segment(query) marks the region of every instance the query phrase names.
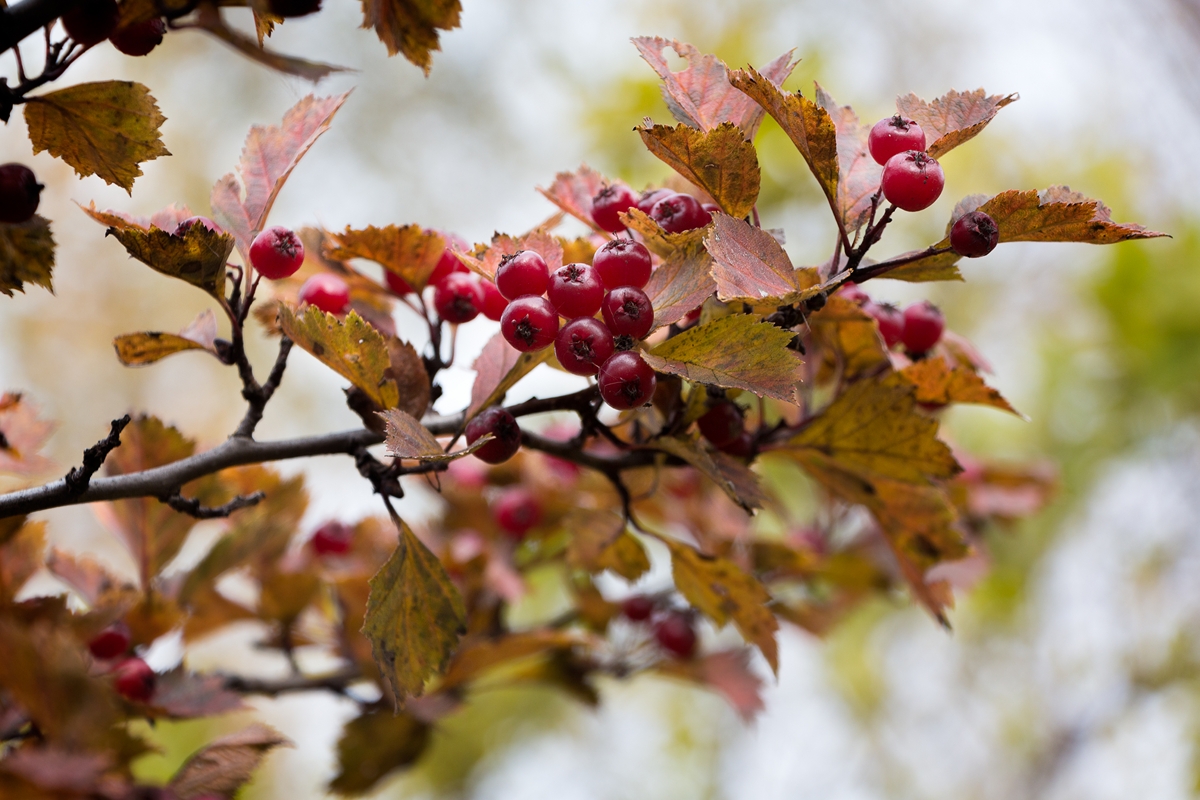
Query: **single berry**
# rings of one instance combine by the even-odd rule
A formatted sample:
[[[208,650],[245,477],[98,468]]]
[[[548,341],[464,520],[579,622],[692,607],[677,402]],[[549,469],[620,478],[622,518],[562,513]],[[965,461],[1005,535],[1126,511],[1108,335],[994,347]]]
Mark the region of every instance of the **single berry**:
[[[485,317],[493,321],[500,321],[508,303],[494,283],[486,280],[481,280],[480,285],[484,296],[481,310]]]
[[[114,31],[109,38],[114,47],[124,54],[131,56],[145,56],[161,43],[168,27],[160,16],[151,19],[125,26]]]
[[[20,163],[7,163],[0,166],[0,222],[18,224],[31,219],[38,208],[41,190],[45,187],[38,183],[32,170]]]
[[[622,286],[644,287],[648,281],[651,273],[652,263],[649,251],[643,244],[629,239],[618,238],[607,243],[596,252],[592,263],[605,287],[610,290]]]
[[[928,208],[939,198],[944,185],[944,174],[938,162],[921,151],[907,151],[891,157],[884,167],[881,183],[883,195],[891,203],[906,211],[913,212]]]
[[[300,302],[309,304],[327,313],[341,315],[347,310],[350,300],[349,287],[343,279],[331,273],[318,273],[307,279],[300,289],[298,297]]]
[[[868,148],[872,157],[878,164],[883,165],[894,155],[907,151],[924,151],[926,147],[926,136],[919,124],[898,114],[881,120],[874,125],[868,137]]]
[[[101,631],[88,642],[88,648],[95,658],[103,660],[109,660],[128,652],[131,641],[131,634],[128,626],[121,622],[117,622]]]
[[[83,0],[62,16],[61,20],[64,28],[72,40],[86,46],[94,45],[106,39],[114,30],[119,20],[119,10],[116,0]]]
[[[447,244],[428,280],[428,285],[435,287],[450,274],[459,272],[466,273],[470,271],[454,254],[454,250],[466,250],[468,246],[466,241],[455,235],[443,233],[442,236],[446,239]]]
[[[529,352],[543,349],[555,341],[559,328],[559,315],[545,298],[537,296],[524,296],[516,299],[509,303],[501,318],[501,331],[506,340],[516,349],[522,352]]]
[[[495,282],[502,295],[510,301],[527,295],[540,296],[546,292],[550,282],[548,266],[544,260],[537,252],[530,250],[522,250],[514,254],[505,256],[500,262],[495,272]]]
[[[493,518],[499,528],[511,538],[518,541],[522,539],[528,531],[541,521],[543,514],[542,504],[533,493],[522,487],[513,487],[502,492],[491,508]]]
[[[569,319],[584,317],[592,317],[599,309],[604,296],[604,285],[597,270],[590,265],[579,263],[566,264],[554,272],[550,279],[547,295],[548,299],[562,317]]]
[[[676,657],[683,659],[688,659],[694,654],[697,643],[697,636],[688,616],[679,612],[671,612],[658,620],[654,625],[654,636],[661,647]]]
[[[652,599],[643,595],[635,595],[626,599],[622,604],[622,614],[631,621],[640,622],[649,619],[654,610],[654,603]]]
[[[649,215],[657,201],[674,193],[671,189],[660,188],[658,189],[648,189],[642,193],[637,202],[636,207],[643,212]]]
[[[268,7],[273,14],[284,18],[304,16],[319,11],[321,7],[321,0],[268,0]]]
[[[485,410],[470,421],[464,430],[468,445],[472,445],[480,438],[489,433],[495,437],[474,452],[475,457],[487,463],[498,464],[508,460],[516,453],[520,446],[521,430],[515,418],[506,410],[496,405]]]
[[[434,293],[434,306],[440,318],[445,321],[457,324],[469,322],[478,316],[484,302],[484,291],[476,278],[468,273],[452,273],[436,285]]]
[[[686,326],[697,322],[700,318],[703,310],[703,306],[698,306],[687,313],[681,323],[682,326]]]
[[[653,395],[656,385],[656,377],[654,371],[636,352],[626,351],[615,354],[602,364],[597,378],[602,398],[610,406],[619,410],[624,410],[639,407],[647,403]]]
[[[951,246],[956,253],[971,258],[984,256],[994,250],[999,240],[999,229],[994,219],[983,211],[972,211],[960,217],[951,227],[950,238]]]
[[[346,555],[352,548],[354,531],[349,525],[336,521],[329,521],[316,530],[309,541],[313,549],[318,556],[335,555]]]
[[[721,213],[722,210],[719,205],[712,203],[703,203],[702,206],[703,210],[707,212],[710,216],[714,214]]]
[[[216,234],[224,234],[225,232],[223,228],[209,218],[201,216],[192,216],[181,221],[174,230],[173,235],[181,237],[185,236],[192,227],[198,225]]]
[[[304,260],[304,247],[300,239],[293,231],[281,226],[274,226],[263,231],[257,235],[251,245],[249,254],[251,263],[255,269],[266,278],[274,280],[290,277],[299,269]]]
[[[717,448],[723,452],[736,457],[748,459],[754,457],[754,438],[752,433],[744,429],[738,438],[726,445]]]
[[[566,371],[579,375],[597,375],[601,365],[614,353],[614,337],[605,324],[591,317],[579,317],[569,322],[559,331],[555,340],[555,354],[559,362]]]
[[[623,231],[625,227],[618,216],[638,204],[638,196],[628,187],[618,182],[604,187],[592,198],[592,217],[595,224],[603,230],[614,233]]]
[[[669,233],[679,233],[704,227],[711,222],[711,216],[694,197],[686,194],[674,193],[659,200],[651,210],[650,217]]]
[[[908,306],[903,312],[904,326],[902,340],[906,350],[913,354],[923,354],[936,345],[941,338],[945,327],[943,315],[939,309],[927,300]]]
[[[745,428],[741,411],[735,403],[726,401],[717,403],[698,419],[698,426],[702,435],[717,448],[723,448],[735,442],[742,434]]]
[[[401,276],[389,270],[385,270],[384,275],[385,281],[389,289],[398,296],[404,296],[413,292],[413,287]]]
[[[604,299],[601,307],[602,315],[610,331],[616,336],[627,335],[637,339],[645,337],[653,326],[654,313],[650,300],[641,289],[631,286],[623,286],[612,290]]]
[[[861,306],[870,301],[869,295],[857,284],[852,282],[848,282],[838,289],[836,293],[837,296]]]
[[[156,682],[156,674],[142,658],[132,657],[119,663],[113,671],[114,681],[114,687],[118,693],[129,700],[143,703],[148,701],[153,695]]]
[[[904,335],[905,323],[905,316],[898,308],[890,304],[869,302],[863,306],[863,310],[876,320],[881,335],[887,348],[891,349],[901,342]]]

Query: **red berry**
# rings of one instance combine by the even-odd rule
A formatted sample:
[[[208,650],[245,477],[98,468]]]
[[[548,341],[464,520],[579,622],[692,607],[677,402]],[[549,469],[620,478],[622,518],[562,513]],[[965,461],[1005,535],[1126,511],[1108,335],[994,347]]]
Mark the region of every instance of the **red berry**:
[[[651,273],[652,263],[649,251],[643,244],[629,239],[618,238],[607,243],[597,251],[593,259],[593,265],[605,287],[610,290],[622,286],[644,287],[648,281]]]
[[[590,265],[578,263],[566,264],[554,272],[550,279],[547,297],[560,315],[568,319],[583,317],[592,317],[599,309],[604,296],[604,285],[597,271]]]
[[[485,317],[493,321],[500,321],[507,306],[507,301],[493,282],[481,279],[480,284],[484,297],[481,310]]]
[[[861,306],[870,301],[869,295],[857,284],[850,282],[840,287],[836,293],[841,298],[848,300]]]
[[[395,294],[399,296],[404,296],[413,292],[413,287],[401,276],[389,270],[384,270],[384,279],[389,289]]]
[[[143,703],[148,701],[153,695],[156,682],[156,674],[142,658],[132,657],[119,663],[113,671],[114,681],[114,687],[118,693],[129,700]]]
[[[681,323],[684,327],[696,322],[700,319],[703,310],[703,306],[698,306],[687,313]]]
[[[537,351],[553,343],[559,329],[559,315],[546,299],[538,296],[524,296],[516,299],[509,303],[501,318],[501,331],[507,341],[516,349],[523,352]]]
[[[83,0],[62,16],[61,20],[64,28],[72,40],[86,46],[94,45],[106,39],[114,30],[119,20],[119,12],[116,0]]]
[[[960,217],[952,226],[950,234],[950,245],[956,253],[971,258],[984,256],[994,250],[999,241],[999,229],[994,219],[983,211],[972,211]]]
[[[559,362],[566,371],[579,375],[597,375],[601,365],[614,353],[614,337],[607,327],[601,322],[591,317],[580,317],[567,323],[559,332],[555,341],[555,353]]]
[[[679,233],[704,227],[711,222],[711,216],[694,197],[685,194],[675,193],[659,200],[651,210],[650,217],[669,233]]]
[[[299,269],[304,260],[304,247],[298,236],[292,231],[281,226],[274,226],[259,233],[251,244],[249,255],[251,263],[256,270],[266,278],[274,280],[290,277]]]
[[[619,183],[614,183],[603,187],[592,200],[592,216],[595,224],[603,230],[616,233],[624,230],[625,226],[620,220],[619,215],[632,207],[636,207],[639,198],[629,187]]]
[[[131,56],[145,56],[161,43],[167,28],[162,18],[157,17],[117,29],[109,37],[111,43],[122,53]]]
[[[491,508],[493,517],[498,527],[512,538],[519,541],[527,532],[541,521],[543,514],[542,506],[538,499],[527,489],[520,487],[505,489],[497,499]]]
[[[45,187],[38,183],[32,170],[22,164],[16,163],[7,163],[0,166],[0,222],[18,224],[31,219],[38,208],[41,190]]]
[[[306,303],[330,314],[341,315],[346,311],[350,301],[349,287],[343,279],[331,273],[318,273],[307,279],[299,291],[299,299],[301,303]]]
[[[650,300],[641,289],[631,286],[623,286],[612,290],[604,299],[601,307],[602,315],[610,331],[616,336],[627,335],[637,339],[645,337],[653,326],[654,315]]]
[[[512,300],[528,295],[539,296],[545,294],[550,282],[548,266],[544,260],[536,251],[525,250],[503,257],[496,270],[495,284],[505,298]]]
[[[719,205],[712,203],[703,203],[702,206],[703,210],[707,212],[710,216],[714,214],[721,213],[722,210]]]
[[[268,0],[268,7],[273,14],[284,18],[304,16],[318,11],[321,6],[321,0]]]
[[[698,426],[701,434],[717,448],[723,448],[732,444],[741,436],[745,427],[741,411],[735,403],[729,402],[719,402],[698,419]]]
[[[898,114],[881,120],[874,125],[868,137],[868,147],[871,155],[878,164],[883,165],[894,155],[907,151],[924,151],[926,147],[926,136],[920,125],[913,120],[905,118]]]
[[[95,659],[108,660],[128,652],[131,641],[131,634],[128,626],[121,622],[117,622],[101,631],[88,642],[88,647]]]
[[[478,316],[484,302],[484,291],[476,278],[468,273],[452,273],[435,286],[434,297],[434,306],[440,318],[445,321],[457,324],[469,322]]]
[[[944,186],[944,173],[937,161],[920,151],[906,151],[890,158],[884,168],[881,183],[883,195],[891,203],[906,211],[915,212],[927,208],[937,200]]]
[[[353,543],[353,528],[338,521],[329,521],[316,530],[309,541],[314,551],[318,556],[333,555],[345,555],[351,551]]]
[[[695,653],[697,642],[697,636],[687,615],[677,612],[671,612],[657,621],[654,625],[654,635],[660,646],[676,657],[683,659],[688,659]]]
[[[649,619],[654,610],[654,602],[648,597],[641,595],[635,595],[626,599],[622,604],[622,614],[631,621],[639,622]]]
[[[467,243],[456,235],[442,233],[448,243],[428,280],[428,285],[435,286],[452,273],[465,273],[470,271],[453,253],[454,249],[467,250]]]
[[[754,438],[752,433],[748,430],[744,430],[737,439],[724,446],[717,447],[723,452],[736,457],[748,459],[754,457]]]
[[[903,338],[905,326],[905,316],[898,308],[890,304],[869,302],[863,306],[863,310],[875,319],[878,324],[880,333],[887,348],[895,347]]]
[[[642,193],[636,205],[639,210],[649,215],[657,201],[674,193],[671,189],[660,188],[658,189],[648,189]]]
[[[597,379],[602,397],[609,406],[619,410],[624,410],[639,407],[647,403],[653,395],[656,385],[655,371],[634,351],[617,352],[601,366]]]
[[[173,235],[181,237],[185,235],[193,226],[198,225],[214,233],[221,234],[225,233],[224,229],[212,220],[206,217],[200,216],[192,216],[181,221],[174,230]]]
[[[907,306],[903,313],[904,327],[902,340],[906,350],[913,354],[923,354],[936,345],[941,338],[945,327],[943,315],[937,307],[926,301]]]
[[[472,445],[480,438],[489,433],[496,437],[473,452],[475,457],[487,463],[498,464],[508,460],[516,453],[520,446],[521,430],[515,418],[506,410],[496,405],[485,410],[471,420],[466,427],[465,434],[468,445]]]

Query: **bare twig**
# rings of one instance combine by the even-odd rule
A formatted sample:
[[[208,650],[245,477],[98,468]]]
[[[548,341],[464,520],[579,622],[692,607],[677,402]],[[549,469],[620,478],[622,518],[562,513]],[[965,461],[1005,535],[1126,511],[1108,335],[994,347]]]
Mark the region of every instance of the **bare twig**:
[[[127,414],[121,418],[111,422],[110,434],[91,447],[84,451],[82,467],[73,467],[63,479],[64,483],[69,494],[75,495],[85,491],[88,487],[92,477],[102,466],[109,453],[120,445],[120,436],[125,428],[131,421],[131,416]]]
[[[260,491],[247,495],[239,495],[223,505],[215,507],[203,507],[198,499],[182,497],[181,491],[177,490],[159,499],[176,511],[187,514],[198,519],[212,519],[228,517],[237,510],[255,505],[265,498],[265,493]]]
[[[355,668],[348,668],[323,676],[312,677],[301,675],[294,675],[279,679],[261,679],[238,676],[228,676],[225,680],[226,689],[246,694],[260,694],[273,697],[283,694],[312,691],[330,690],[340,693],[344,692],[349,686],[363,679],[361,672]]]
[[[233,435],[234,437],[251,438],[257,425],[261,421],[265,407],[282,381],[287,362],[293,343],[287,336],[282,336],[276,361],[265,383],[259,386],[254,378],[243,346],[234,345],[233,355],[243,381],[242,395],[249,405],[246,413]]]

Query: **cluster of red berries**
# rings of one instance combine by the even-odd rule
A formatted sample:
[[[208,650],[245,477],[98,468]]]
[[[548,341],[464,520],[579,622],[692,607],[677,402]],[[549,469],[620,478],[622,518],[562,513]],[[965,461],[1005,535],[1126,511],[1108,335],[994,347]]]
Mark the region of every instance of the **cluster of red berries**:
[[[598,227],[611,233],[620,233],[626,229],[619,215],[633,208],[637,208],[648,215],[665,230],[670,233],[679,233],[708,225],[712,214],[720,210],[718,206],[711,204],[703,204],[690,195],[676,192],[668,189],[648,189],[639,196],[624,184],[615,183],[604,186],[592,199],[592,219]]]
[[[693,626],[691,616],[687,613],[672,609],[659,612],[654,599],[643,595],[634,595],[625,600],[622,605],[622,614],[632,622],[650,622],[655,639],[660,646],[669,653],[681,659],[691,658],[695,654],[697,643],[697,635]]]
[[[167,28],[163,18],[157,17],[119,27],[120,13],[116,0],[86,0],[77,4],[61,18],[64,29],[73,41],[88,46],[95,45],[107,39],[122,53],[132,56],[144,56],[151,52],[162,40]]]
[[[131,633],[128,627],[120,621],[106,628],[89,640],[88,647],[94,658],[103,661],[119,660],[112,669],[113,684],[117,692],[127,699],[142,703],[149,701],[153,695],[156,684],[156,674],[143,659],[129,655],[131,642]]]
[[[874,160],[884,167],[881,182],[882,192],[887,201],[906,211],[919,211],[929,207],[939,198],[944,186],[944,174],[938,162],[925,153],[926,136],[919,124],[898,114],[880,121],[873,126],[868,138],[868,148]]]
[[[507,302],[493,283],[476,277],[467,268],[454,254],[455,249],[466,250],[467,243],[456,236],[448,235],[449,243],[431,274],[428,283],[434,290],[433,300],[435,309],[442,320],[456,324],[470,322],[481,313],[489,319],[498,322]],[[414,288],[401,276],[389,271],[384,275],[389,289],[399,297],[415,292]]]
[[[839,291],[839,295],[860,305],[864,311],[876,320],[885,345],[890,349],[900,345],[912,356],[921,357],[939,343],[945,329],[944,317],[939,308],[928,301],[914,303],[901,310],[892,304],[875,302],[856,284],[848,284]]]

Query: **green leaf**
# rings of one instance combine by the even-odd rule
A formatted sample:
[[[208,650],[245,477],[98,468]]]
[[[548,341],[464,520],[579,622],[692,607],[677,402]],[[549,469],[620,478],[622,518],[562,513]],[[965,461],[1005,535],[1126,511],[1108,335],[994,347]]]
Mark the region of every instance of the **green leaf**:
[[[399,401],[399,390],[395,380],[389,377],[390,360],[387,342],[377,330],[352,311],[342,320],[313,306],[307,306],[299,316],[287,304],[281,304],[279,311],[279,322],[285,334],[295,343],[363,391],[381,410],[396,407]]]
[[[405,58],[428,74],[432,63],[432,52],[440,50],[438,30],[450,30],[460,26],[461,3],[457,0],[362,0],[364,19],[362,27],[375,29],[378,36],[387,48],[389,57],[401,53]]]
[[[760,187],[760,172],[755,147],[744,138],[744,132],[734,124],[725,122],[705,133],[683,123],[673,128],[661,125],[637,129],[648,149],[657,157],[689,181],[707,192],[727,214],[740,218],[749,214],[757,199]]]
[[[52,271],[55,265],[55,244],[48,220],[36,215],[27,221],[19,224],[0,224],[0,292],[11,297],[14,291],[24,291],[24,282],[29,282],[43,287],[53,292]]]
[[[915,120],[925,133],[929,143],[926,149],[931,158],[939,158],[955,147],[975,137],[994,117],[999,110],[1020,98],[1017,94],[1001,95],[987,95],[983,89],[960,93],[954,90],[941,97],[929,102],[922,100],[913,93],[897,98],[896,105],[900,114]]]
[[[430,736],[430,725],[409,713],[394,714],[388,711],[369,711],[347,722],[337,745],[339,772],[329,785],[329,790],[342,796],[359,796],[368,792],[383,778],[394,770],[414,763],[426,749]]]
[[[203,290],[215,298],[223,300],[226,264],[234,246],[234,237],[227,233],[218,233],[202,225],[190,225],[181,237],[152,226],[148,231],[129,225],[121,227],[110,227],[107,233],[119,241],[130,255],[160,273],[186,282]]]
[[[814,269],[797,270],[780,244],[769,232],[731,216],[716,214],[713,227],[703,243],[714,260],[711,273],[717,284],[717,296],[724,302],[742,302],[773,307],[795,304],[819,292],[819,279]]]
[[[349,227],[341,234],[331,234],[330,238],[335,245],[329,252],[330,257],[341,260],[353,258],[364,258],[378,263],[388,271],[401,277],[418,293],[425,288],[447,245],[446,240],[437,231],[428,231],[414,224],[399,227],[391,224],[385,228],[371,226],[357,231]]]

